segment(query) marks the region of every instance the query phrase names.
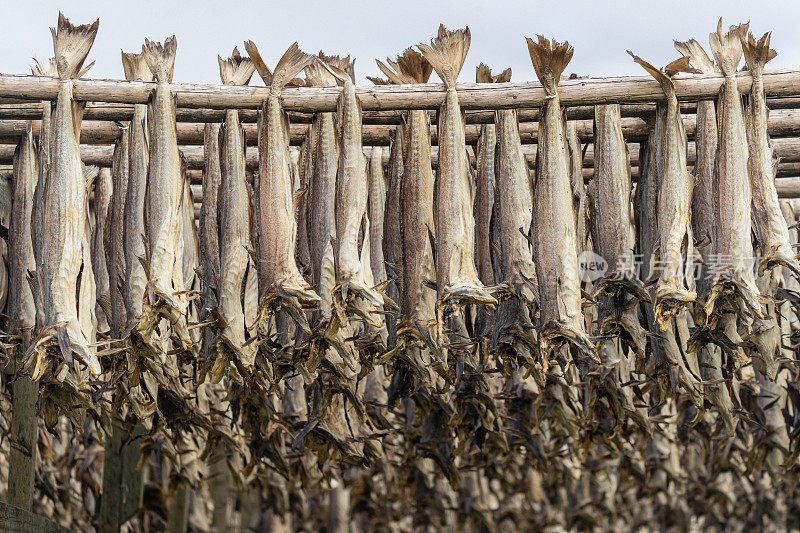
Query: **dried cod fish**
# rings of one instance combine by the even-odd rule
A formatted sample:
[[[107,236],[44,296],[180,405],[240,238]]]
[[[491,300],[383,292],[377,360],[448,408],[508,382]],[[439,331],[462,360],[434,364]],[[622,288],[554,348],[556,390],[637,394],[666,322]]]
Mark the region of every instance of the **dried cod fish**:
[[[82,67],[94,40],[100,22],[96,21],[91,25],[74,26],[60,13],[57,28],[51,28],[59,79],[59,93],[52,119],[52,136],[49,161],[43,194],[42,226],[44,230],[40,261],[37,265],[37,279],[42,292],[43,323],[29,352],[26,368],[33,366],[33,380],[39,379],[50,365],[47,355],[57,349],[67,367],[73,367],[73,352],[93,375],[98,375],[102,370],[93,348],[96,326],[94,321],[95,289],[90,255],[89,232],[88,193],[79,151],[78,138],[84,105],[72,101],[73,79],[85,73],[92,66]],[[54,374],[61,378],[59,364]]]
[[[777,164],[767,132],[767,121],[768,113],[763,83],[763,72],[765,64],[776,56],[776,52],[770,48],[770,33],[766,33],[762,38],[756,41],[751,32],[746,39],[742,30],[739,35],[746,63],[752,77],[752,83],[745,111],[745,122],[749,149],[748,166],[752,191],[752,216],[754,229],[762,256],[758,266],[758,275],[763,275],[765,271],[779,265],[789,268],[796,276],[800,276],[800,268],[791,247],[787,224],[781,212],[775,187],[775,179]]]
[[[671,76],[678,72],[691,70],[688,59],[684,57],[667,65],[663,72],[629,52],[636,62],[658,81],[667,98],[667,105],[663,118],[660,167],[663,169],[659,180],[657,209],[658,239],[654,252],[656,256],[651,266],[651,275],[657,278],[653,305],[657,322],[663,331],[670,319],[695,300],[696,294],[692,272],[694,243],[691,224],[691,203],[695,178],[688,172],[686,160],[686,136]]]
[[[220,278],[218,291],[220,330],[217,344],[218,360],[222,358],[234,359],[248,370],[252,370],[255,347],[253,343],[245,344],[248,339],[247,325],[245,317],[243,297],[248,271],[255,268],[251,256],[251,205],[245,171],[245,135],[239,120],[238,110],[226,110],[225,122],[220,132],[221,172],[218,206],[220,261]],[[225,60],[218,58],[222,83],[228,85],[247,85],[255,70],[252,60],[239,56],[238,49],[234,48],[231,58]]]
[[[715,216],[717,223],[714,241],[714,251],[721,264],[716,265],[711,291],[705,306],[709,324],[713,327],[720,311],[736,312],[743,316],[754,315],[761,318],[759,291],[756,285],[751,261],[753,253],[751,234],[751,181],[748,175],[748,159],[747,140],[741,99],[734,74],[742,54],[741,40],[747,33],[747,24],[732,27],[723,34],[721,18],[716,32],[710,35],[711,47],[717,63],[726,77],[718,98],[717,109],[719,137],[715,170],[715,187],[717,192],[715,204]]]
[[[392,147],[402,151],[402,166],[399,162],[390,168],[392,187],[399,186],[398,203],[400,250],[392,250],[392,258],[400,261],[401,270],[400,299],[402,303],[396,333],[397,343],[393,352],[404,359],[419,377],[430,383],[425,363],[428,356],[420,352],[420,347],[414,345],[416,340],[423,341],[422,345],[433,345],[429,325],[435,318],[436,292],[429,285],[437,279],[432,238],[436,231],[434,209],[434,177],[431,164],[430,145],[430,123],[426,112],[422,110],[410,110],[404,118],[396,136],[397,145]],[[388,66],[379,60],[378,65],[392,83],[427,83],[433,69],[432,65],[423,55],[409,48],[394,61],[387,59]],[[399,166],[403,167],[402,174],[398,176]],[[390,200],[394,199],[390,189]]]
[[[456,81],[469,49],[471,38],[469,28],[449,31],[441,24],[437,38],[432,40],[430,45],[420,43],[419,49],[445,84],[446,95],[438,113],[438,169],[434,195],[436,199],[434,207],[435,231],[436,277],[438,296],[437,321],[441,330],[448,307],[469,303],[496,304],[498,300],[484,286],[479,279],[474,259],[475,249],[475,221],[473,215],[473,193],[464,135],[464,124],[456,89]],[[439,332],[439,342],[443,342]]]
[[[274,74],[266,65],[252,41],[245,41],[245,47],[259,74],[266,85],[270,87],[270,95],[263,104],[259,118],[259,164],[257,213],[258,221],[258,262],[260,305],[260,322],[279,309],[286,309],[304,329],[308,329],[307,321],[300,308],[316,304],[320,299],[300,273],[295,258],[297,229],[296,224],[294,190],[290,168],[288,144],[288,118],[281,108],[280,97],[281,90],[296,74],[313,61],[313,56],[303,53],[295,43],[286,51],[277,64]]]
[[[96,311],[99,333],[109,333],[111,314],[110,285],[106,257],[105,242],[109,224],[109,209],[112,193],[112,177],[110,168],[105,167],[100,169],[98,174],[94,181],[94,196],[93,209],[94,221],[92,235],[92,257],[93,271],[95,275],[97,304]]]
[[[562,73],[572,57],[573,49],[567,42],[561,44],[538,36],[538,43],[527,37],[529,52],[537,75],[547,95],[546,103],[541,109],[534,195],[533,234],[537,237],[533,247],[539,288],[540,314],[540,342],[543,356],[567,343],[572,344],[582,352],[598,362],[594,347],[585,332],[581,307],[581,294],[577,255],[576,232],[572,203],[572,190],[567,149],[557,87]]]
[[[170,87],[173,73],[177,42],[173,36],[166,39],[163,44],[145,40],[142,52],[156,82],[156,87],[151,97],[148,110],[150,122],[148,173],[145,200],[145,218],[147,281],[142,316],[136,329],[143,341],[154,351],[164,352],[164,345],[154,336],[162,318],[168,319],[170,326],[169,331],[179,348],[187,351],[191,350],[192,344],[187,323],[189,306],[184,278],[183,206],[185,189],[182,157],[178,149],[174,99]]]
[[[320,306],[320,317],[323,322],[330,320],[332,312],[332,293],[335,282],[335,263],[334,244],[336,237],[336,176],[339,158],[338,138],[335,129],[334,113],[330,112],[315,113],[310,131],[312,143],[310,147],[312,172],[309,187],[309,208],[310,214],[309,239],[313,286],[321,299]],[[313,62],[305,67],[307,82],[316,87],[332,87],[337,85],[336,77],[332,74],[319,62]],[[349,59],[341,60],[337,57],[327,56],[320,52],[319,57],[325,62],[342,66],[349,63]]]
[[[143,262],[146,256],[145,215],[145,205],[149,160],[149,143],[150,133],[147,104],[136,104],[128,133],[129,155],[128,171],[129,175],[125,204],[124,236],[125,270],[124,296],[128,324],[125,329],[134,327],[141,317],[147,279]],[[144,53],[137,54],[122,52],[122,62],[127,80],[153,81],[153,74],[148,67]]]
[[[108,270],[109,284],[109,295],[111,312],[109,324],[112,338],[118,339],[122,338],[127,321],[125,302],[126,261],[124,240],[126,200],[129,178],[130,150],[129,125],[125,124],[122,128],[120,136],[115,143],[112,165],[112,196],[109,208],[109,221],[105,244],[106,262]]]

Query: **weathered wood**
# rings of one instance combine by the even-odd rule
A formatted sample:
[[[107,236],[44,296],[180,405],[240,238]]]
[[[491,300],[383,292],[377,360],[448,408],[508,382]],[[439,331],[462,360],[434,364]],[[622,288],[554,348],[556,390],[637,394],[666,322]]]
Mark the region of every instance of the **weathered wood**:
[[[80,140],[82,144],[112,144],[120,134],[120,122],[105,120],[83,120]],[[800,135],[800,110],[776,110],[769,115],[768,132],[773,138],[794,137]],[[386,125],[365,124],[362,128],[363,142],[369,146],[383,146],[388,145],[394,126]],[[202,145],[204,124],[200,123],[178,122],[177,127],[179,143],[183,145]],[[647,138],[649,127],[643,118],[629,117],[622,120],[623,134],[628,142],[638,142]],[[27,120],[0,120],[0,143],[16,143],[19,136],[24,134]],[[522,144],[534,144],[538,142],[538,122],[521,122],[519,128]],[[593,137],[593,120],[575,120],[576,130],[581,141],[590,144]],[[292,145],[301,145],[308,131],[308,124],[290,124],[290,140]],[[257,129],[255,124],[243,124],[247,145],[257,147]],[[468,124],[465,128],[465,139],[468,144],[476,144],[480,131],[480,126],[476,124]],[[696,127],[696,119],[694,115],[685,115],[683,119],[688,138],[693,140]],[[438,142],[437,128],[434,124],[431,128],[431,141],[435,146]],[[38,135],[39,121],[33,121],[34,135]]]
[[[0,502],[0,531],[12,533],[70,533],[69,529],[43,517],[1,501]]]
[[[621,77],[575,79],[562,81],[559,87],[560,100],[563,106],[592,105],[610,103],[631,104],[663,101],[664,94],[657,82],[650,77],[627,76]],[[539,83],[529,81],[491,84],[457,84],[461,108],[466,109],[536,108],[545,102],[545,92]],[[256,86],[181,84],[171,84],[178,107],[224,109],[228,108],[257,109],[268,96],[269,88]],[[446,93],[442,84],[416,84],[412,85],[385,85],[356,88],[363,110],[410,109],[437,109],[441,104]],[[154,82],[77,79],[73,83],[73,97],[78,101],[121,103],[146,103],[155,86]],[[337,87],[286,87],[281,94],[282,105],[285,110],[307,112],[334,111],[341,90]],[[56,100],[59,80],[50,77],[11,75],[0,75],[0,97],[23,98],[34,100]],[[715,98],[725,78],[719,74],[686,74],[673,77],[679,100],[692,101]],[[800,94],[800,69],[764,71],[764,89],[767,96],[792,97]],[[749,72],[737,73],[739,92],[748,92],[752,82]]]

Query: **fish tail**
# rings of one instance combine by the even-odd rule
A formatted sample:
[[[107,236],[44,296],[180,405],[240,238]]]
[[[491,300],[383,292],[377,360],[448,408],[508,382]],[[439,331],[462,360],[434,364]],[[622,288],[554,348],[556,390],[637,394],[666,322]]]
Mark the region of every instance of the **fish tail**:
[[[270,85],[271,92],[279,92],[288,83],[301,71],[315,60],[314,56],[307,54],[300,50],[298,45],[295,41],[287,50],[281,58],[275,68]]]
[[[541,35],[537,35],[538,42],[526,37],[529,53],[538,78],[548,95],[554,95],[562,74],[573,56],[574,49],[567,41],[560,43],[554,40],[547,39]]]
[[[476,69],[476,83],[502,83],[509,82],[511,78],[511,69],[508,68],[499,74],[493,75],[489,67],[483,63],[480,63]]]
[[[175,56],[176,55],[177,43],[174,35],[164,40],[164,45],[146,39],[142,49],[146,62],[156,81],[171,82],[173,77]]]
[[[419,52],[411,48],[407,48],[402,55],[397,57],[396,64],[404,75],[411,78],[417,83],[427,83],[433,70],[431,63]]]
[[[745,59],[750,71],[756,73],[762,73],[765,64],[777,55],[776,51],[770,48],[771,32],[766,32],[757,42],[752,33],[748,33],[745,37],[745,31],[740,31],[740,35],[741,44]]]
[[[322,62],[326,61],[323,59],[320,61],[314,61],[305,67],[306,80],[311,86],[322,87],[332,87],[337,85],[337,79]],[[319,58],[328,57],[321,52],[319,54]]]
[[[62,79],[70,79],[79,77],[87,71],[93,63],[82,69],[83,64],[94,42],[99,25],[99,19],[90,25],[73,26],[63,14],[59,13],[57,28],[51,28],[51,33],[53,38],[56,64],[58,76]]]
[[[223,59],[218,55],[219,66],[222,83],[226,85],[236,85],[243,86],[248,84],[255,70],[254,62],[248,57],[242,57],[237,47],[235,47],[229,59]]]
[[[121,52],[123,68],[126,80],[130,80],[153,81],[153,75],[147,63],[144,53],[127,53],[123,51]]]
[[[658,69],[650,63],[637,56],[629,50],[628,53],[634,60],[638,64],[644,68],[661,86],[665,94],[669,97],[675,94],[674,84],[671,78],[672,75],[678,72],[689,72],[694,71],[690,65],[690,58],[685,56],[668,64],[663,71]]]
[[[418,47],[427,61],[431,64],[448,89],[454,88],[469,49],[471,38],[469,27],[452,31],[447,31],[444,25],[440,25],[437,38],[431,40],[430,45],[420,43]]]
[[[701,73],[711,73],[720,72],[718,67],[705,51],[700,43],[694,39],[684,42],[674,41],[674,45],[677,51],[687,58],[692,68]]]
[[[34,64],[31,68],[32,74],[38,76],[49,76],[53,77],[57,75],[57,69],[56,62],[55,58],[51,58],[44,64],[38,60],[39,59],[34,58]]]
[[[722,28],[722,19],[720,18],[718,24],[717,31],[710,34],[710,44],[712,52],[724,75],[729,76],[735,74],[740,59],[742,55],[742,40],[747,34],[749,23],[738,25],[740,26],[731,26],[728,31],[723,33]]]

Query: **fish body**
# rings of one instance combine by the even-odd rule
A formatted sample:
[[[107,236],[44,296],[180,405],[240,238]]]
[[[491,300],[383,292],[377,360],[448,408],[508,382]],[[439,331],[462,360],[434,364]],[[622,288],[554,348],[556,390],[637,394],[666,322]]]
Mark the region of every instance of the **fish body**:
[[[370,262],[374,284],[382,284],[387,278],[384,261],[383,248],[386,195],[386,184],[383,170],[382,157],[383,149],[379,146],[375,146],[370,153],[368,171],[368,214],[370,221]]]
[[[100,169],[94,181],[94,222],[92,230],[92,246],[91,255],[96,286],[96,294],[97,302],[96,313],[99,331],[105,333],[109,331],[111,316],[111,307],[109,274],[107,266],[105,242],[109,224],[109,209],[112,193],[112,177],[110,168],[105,167]]]
[[[115,143],[112,165],[112,195],[109,211],[109,220],[108,231],[105,237],[105,249],[109,280],[110,320],[110,329],[112,337],[119,339],[123,334],[127,321],[125,302],[125,292],[126,266],[124,233],[125,227],[125,208],[129,176],[129,125],[125,125],[122,129],[120,136]]]
[[[145,226],[148,278],[146,294],[147,314],[153,314],[143,325],[156,324],[151,318],[162,316],[169,319],[174,326],[173,331],[185,349],[191,344],[186,327],[188,303],[184,290],[183,231],[184,175],[182,167],[182,157],[178,149],[174,99],[170,88],[177,44],[174,37],[167,38],[163,45],[146,40],[142,51],[157,84],[149,104],[150,124],[148,174],[145,199]]]
[[[212,313],[217,311],[218,303],[220,268],[220,246],[219,242],[218,203],[221,178],[220,146],[219,148],[221,124],[209,123],[204,126],[204,164],[202,178],[203,197],[200,212],[199,223],[203,296],[203,305],[199,317],[201,321],[207,321]],[[215,334],[208,328],[203,331],[203,359],[208,362],[216,359],[216,343]]]
[[[755,232],[761,252],[761,259],[758,266],[759,276],[768,269],[781,265],[790,269],[796,276],[800,276],[800,270],[789,240],[789,231],[785,220],[781,212],[775,185],[777,163],[767,132],[767,111],[763,80],[764,65],[777,54],[770,47],[770,33],[766,34],[756,42],[751,33],[746,40],[742,32],[740,36],[745,59],[752,78],[752,83],[745,111],[745,122],[749,149],[748,166],[752,195],[752,218]]]
[[[533,225],[535,238],[534,255],[539,288],[540,312],[540,341],[543,353],[547,354],[568,342],[594,359],[595,349],[586,335],[581,307],[581,292],[578,266],[576,233],[569,162],[557,86],[561,74],[571,58],[574,49],[567,43],[561,44],[539,37],[538,43],[528,38],[529,50],[534,67],[547,95],[546,102],[540,113],[540,121],[534,196]]]
[[[23,333],[29,340],[36,323],[36,310],[33,292],[27,278],[30,273],[36,272],[36,265],[32,232],[32,218],[34,197],[38,179],[37,145],[33,137],[30,121],[25,134],[21,137],[14,154],[13,200],[9,232],[9,297],[8,314],[11,320],[12,331]]]
[[[259,74],[270,89],[270,94],[263,104],[259,118],[259,169],[257,194],[258,228],[258,262],[260,306],[264,313],[276,298],[284,301],[296,299],[300,305],[319,302],[319,298],[300,273],[295,258],[297,231],[294,200],[294,185],[291,173],[288,144],[288,121],[281,107],[280,94],[283,87],[314,58],[300,51],[296,43],[289,48],[277,65],[274,74],[269,70],[252,42],[247,40],[245,46]]]
[[[251,343],[245,346],[247,327],[242,298],[248,270],[254,268],[250,253],[251,239],[251,207],[245,167],[245,136],[236,110],[227,110],[224,124],[220,132],[221,178],[219,189],[219,235],[220,257],[219,314],[225,325],[219,336],[219,340],[239,357],[242,364],[247,368],[252,368],[255,346]],[[235,49],[234,56],[224,62],[220,57],[220,69],[224,84],[246,85],[254,71],[253,63],[248,59],[239,57]]]
[[[688,172],[686,160],[686,136],[673,83],[670,76],[676,72],[690,70],[686,56],[673,62],[663,72],[637,57],[631,54],[640,65],[659,82],[668,100],[663,116],[661,151],[661,169],[657,206],[658,244],[655,251],[657,258],[651,269],[657,277],[654,306],[656,318],[661,328],[665,329],[669,320],[697,298],[692,273],[694,243],[691,224],[691,203],[695,178]]]
[[[741,99],[734,74],[742,54],[741,36],[746,35],[747,25],[733,27],[723,34],[720,20],[717,32],[711,34],[710,38],[713,54],[725,77],[717,102],[718,144],[714,175],[716,192],[715,211],[716,227],[714,243],[714,252],[720,264],[715,265],[710,294],[705,307],[709,323],[713,324],[717,313],[727,300],[731,305],[727,306],[736,312],[743,308],[753,315],[761,317],[759,298],[760,294],[755,282],[751,261],[753,254],[751,235],[751,210],[752,196],[751,181],[748,175],[748,146]]]
[[[446,94],[438,114],[438,138],[439,154],[435,194],[436,277],[439,301],[443,303],[451,299],[490,304],[496,304],[497,300],[481,283],[474,261],[475,245],[475,220],[473,216],[473,194],[469,163],[466,150],[464,125],[455,85],[470,45],[471,37],[469,28],[449,32],[441,25],[438,36],[430,45],[422,44],[417,46],[445,84]]]
[[[95,289],[89,241],[88,194],[79,149],[79,136],[83,105],[72,100],[73,79],[81,74],[83,63],[95,38],[98,25],[97,21],[90,26],[74,26],[60,14],[57,29],[52,29],[59,80],[58,97],[52,114],[50,152],[43,197],[42,225],[44,229],[40,262],[36,266],[42,293],[42,305],[44,312],[44,323],[33,349],[41,354],[44,347],[53,341],[57,330],[66,333],[67,342],[59,342],[64,360],[72,360],[71,351],[76,353],[92,374],[99,374],[101,369],[93,348],[95,329],[94,317]],[[33,374],[35,380],[43,369],[38,365]]]
[[[145,201],[147,190],[149,158],[149,130],[148,109],[146,104],[136,104],[128,133],[129,157],[128,172],[129,176],[125,204],[124,235],[125,270],[125,286],[124,295],[128,325],[136,323],[141,318],[147,278],[143,262],[146,258]],[[139,79],[143,81],[153,81],[153,75],[147,65],[144,54],[127,54],[123,52],[123,64],[127,79]]]

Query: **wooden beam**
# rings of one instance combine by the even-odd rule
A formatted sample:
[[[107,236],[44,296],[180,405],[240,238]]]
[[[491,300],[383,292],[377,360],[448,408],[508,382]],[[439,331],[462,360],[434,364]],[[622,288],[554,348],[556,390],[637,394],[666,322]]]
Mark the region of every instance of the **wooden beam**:
[[[81,125],[81,144],[112,144],[121,132],[121,124],[115,121],[99,120],[84,120]],[[800,110],[789,109],[772,111],[769,116],[768,132],[773,138],[794,137],[800,136]],[[389,144],[390,134],[395,128],[391,125],[363,124],[362,131],[364,145],[372,146],[385,146]],[[203,145],[204,123],[178,122],[177,127],[179,145]],[[622,118],[623,134],[628,142],[639,142],[647,138],[649,128],[644,119],[633,117]],[[13,144],[26,130],[27,120],[0,120],[0,144]],[[538,122],[520,122],[519,128],[522,144],[534,144],[538,142]],[[593,140],[593,120],[574,120],[579,138],[584,144]],[[302,143],[308,131],[308,124],[290,123],[290,141],[294,146]],[[243,126],[248,146],[257,146],[257,125],[246,122]],[[480,133],[480,126],[476,124],[468,124],[465,128],[465,137],[468,144],[476,144]],[[684,114],[683,119],[688,138],[694,139],[696,127],[696,116]],[[437,126],[431,125],[431,141],[434,145],[438,144]],[[38,135],[39,121],[33,120],[34,134]]]
[[[632,104],[664,101],[664,94],[657,82],[649,76],[620,77],[563,80],[558,89],[563,106],[592,105],[609,103]],[[513,82],[493,84],[458,83],[459,101],[462,109],[538,108],[545,102],[545,94],[541,84],[534,82]],[[190,84],[171,84],[178,107],[224,109],[229,108],[258,109],[269,95],[267,87]],[[359,86],[356,91],[364,110],[410,109],[437,109],[441,104],[446,93],[442,84]],[[121,103],[146,103],[155,86],[154,82],[77,79],[73,81],[73,96],[78,101]],[[285,110],[305,112],[334,111],[341,89],[337,87],[286,87],[280,97]],[[0,97],[23,98],[34,100],[56,100],[59,80],[49,77],[2,74],[0,78]],[[694,101],[715,98],[725,78],[719,74],[686,74],[673,77],[679,100]],[[775,97],[792,97],[800,95],[800,69],[768,70],[763,75],[765,95]],[[739,91],[748,92],[752,81],[749,72],[736,73]]]

